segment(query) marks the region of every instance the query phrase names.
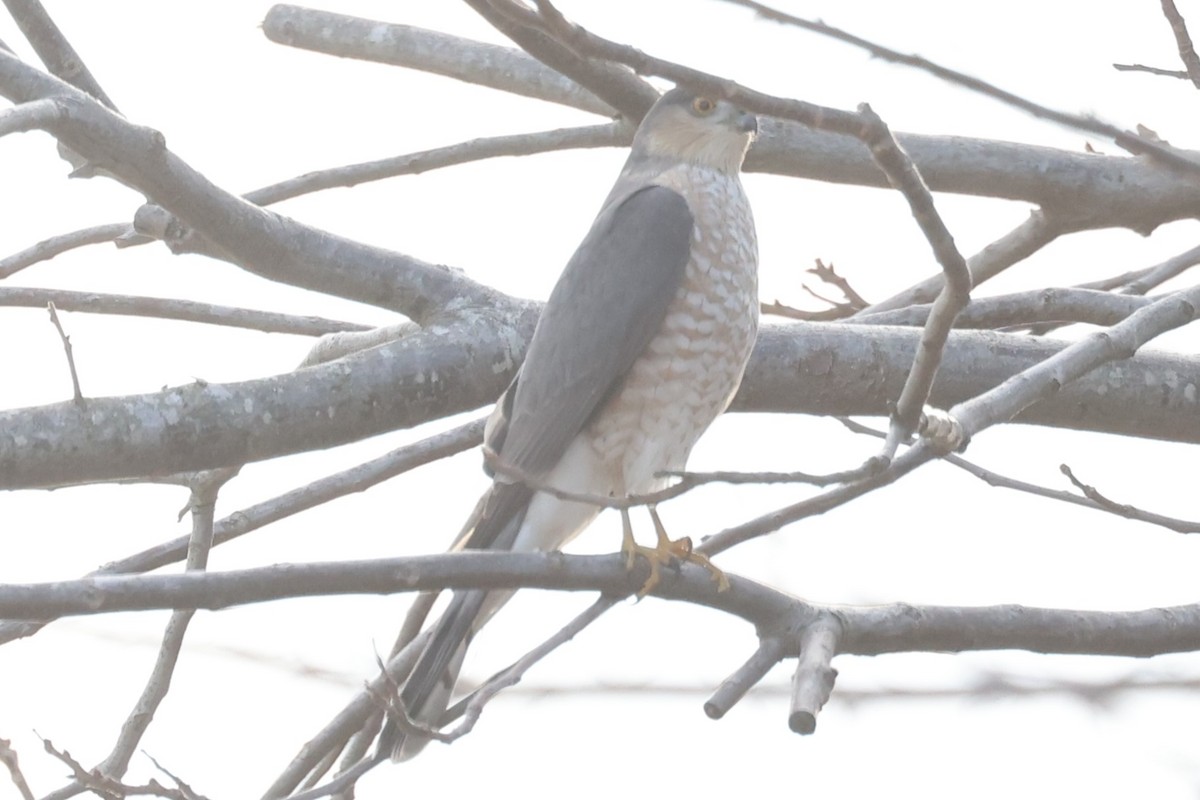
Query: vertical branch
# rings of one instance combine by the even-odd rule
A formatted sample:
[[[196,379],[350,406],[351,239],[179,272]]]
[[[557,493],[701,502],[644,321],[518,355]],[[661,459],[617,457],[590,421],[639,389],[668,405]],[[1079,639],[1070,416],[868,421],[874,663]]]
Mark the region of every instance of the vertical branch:
[[[126,773],[130,760],[162,701],[167,695],[188,625],[195,612],[190,609],[173,612],[164,633],[154,667],[141,695],[123,725],[113,749],[94,771],[105,777],[119,779]],[[216,498],[220,487],[233,473],[228,470],[214,470],[195,474],[191,482],[191,495],[185,510],[191,512],[193,524],[186,565],[187,571],[204,571],[213,541]],[[44,800],[63,800],[84,791],[86,787],[76,781],[48,795]]]
[[[924,406],[929,396],[949,333],[958,314],[969,300],[972,281],[967,265],[935,207],[929,190],[910,158],[898,145],[884,122],[866,103],[858,107],[864,123],[861,137],[893,186],[902,193],[943,270],[944,283],[929,315],[910,371],[895,408],[884,449],[884,457],[890,461],[898,448],[916,429]]]
[[[16,751],[12,749],[10,741],[5,739],[0,739],[0,760],[8,769],[13,783],[17,788],[23,800],[34,800],[34,795],[20,769]]]
[[[62,342],[73,387],[73,399],[76,405],[81,408],[85,406],[86,402],[83,396],[73,356],[73,349],[70,341],[70,337],[66,334],[58,316],[54,303],[47,303],[50,319],[59,335]]]
[[[1196,87],[1200,89],[1200,58],[1197,54],[1183,18],[1177,9],[1173,0],[1161,0],[1161,6],[1164,14],[1170,25],[1177,44],[1180,57],[1186,69],[1187,75]]]
[[[842,624],[833,616],[826,614],[805,628],[801,635],[800,647],[801,651],[793,681],[791,705],[788,721],[791,730],[806,736],[815,731],[817,714],[828,700],[832,692],[837,672],[831,665],[831,660],[836,653],[842,634]]]

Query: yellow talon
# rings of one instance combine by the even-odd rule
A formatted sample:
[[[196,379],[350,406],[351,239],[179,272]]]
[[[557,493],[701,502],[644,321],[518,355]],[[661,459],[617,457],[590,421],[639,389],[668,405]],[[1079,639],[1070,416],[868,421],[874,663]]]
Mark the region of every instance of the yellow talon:
[[[636,565],[637,555],[644,556],[649,563],[650,575],[637,594],[638,599],[643,598],[660,583],[662,566],[681,561],[695,563],[705,568],[717,584],[718,591],[727,591],[730,585],[728,579],[722,571],[713,564],[707,556],[694,552],[690,538],[686,537],[671,541],[654,507],[648,506],[656,533],[656,544],[653,548],[638,545],[634,539],[627,509],[621,509],[623,532],[622,552],[625,557],[627,570],[632,570]]]

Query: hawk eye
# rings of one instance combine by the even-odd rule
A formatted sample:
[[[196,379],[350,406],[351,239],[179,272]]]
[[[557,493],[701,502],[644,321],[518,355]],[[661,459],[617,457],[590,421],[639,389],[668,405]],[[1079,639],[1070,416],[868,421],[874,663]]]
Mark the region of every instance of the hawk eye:
[[[717,105],[715,101],[707,97],[697,97],[692,103],[692,107],[695,112],[701,115],[707,115],[713,112]]]

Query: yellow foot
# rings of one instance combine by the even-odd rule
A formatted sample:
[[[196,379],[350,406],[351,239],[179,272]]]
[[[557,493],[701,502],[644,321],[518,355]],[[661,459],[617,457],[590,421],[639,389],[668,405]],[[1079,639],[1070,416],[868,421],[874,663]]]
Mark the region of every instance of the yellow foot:
[[[681,561],[695,563],[705,568],[717,584],[718,591],[727,591],[730,585],[724,573],[713,564],[707,556],[694,552],[690,538],[686,537],[671,541],[654,507],[650,505],[649,510],[656,532],[657,542],[654,548],[638,545],[634,540],[627,510],[622,509],[623,531],[622,552],[625,556],[627,569],[632,570],[639,555],[645,557],[651,568],[650,576],[637,594],[639,599],[645,596],[661,582],[661,570],[664,565],[671,565]]]

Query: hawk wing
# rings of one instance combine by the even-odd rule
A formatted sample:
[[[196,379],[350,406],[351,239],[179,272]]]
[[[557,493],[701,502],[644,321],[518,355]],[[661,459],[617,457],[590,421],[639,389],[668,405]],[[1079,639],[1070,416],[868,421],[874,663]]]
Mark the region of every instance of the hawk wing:
[[[606,206],[568,264],[545,307],[519,373],[501,399],[489,428],[488,443],[504,462],[535,476],[552,468],[598,408],[620,386],[626,374],[661,327],[666,311],[683,281],[695,222],[683,196],[666,187],[651,185],[633,191]]]

